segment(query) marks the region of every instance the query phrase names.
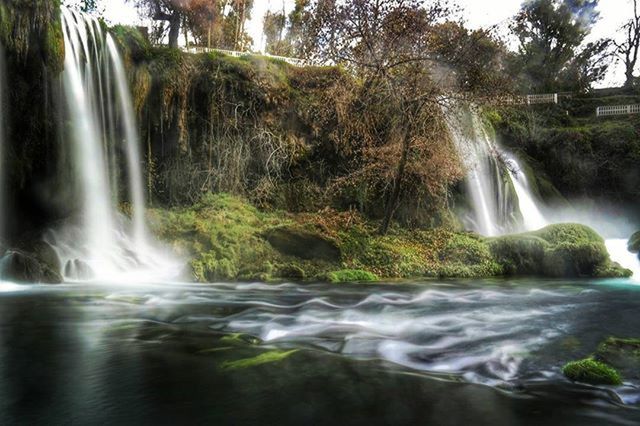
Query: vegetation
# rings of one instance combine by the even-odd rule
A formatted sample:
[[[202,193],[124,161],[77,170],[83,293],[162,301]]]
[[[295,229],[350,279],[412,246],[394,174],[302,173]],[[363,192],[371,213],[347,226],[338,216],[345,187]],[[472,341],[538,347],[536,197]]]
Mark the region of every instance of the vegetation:
[[[633,0],[633,15],[622,27],[623,38],[619,41],[614,40],[617,56],[622,60],[625,67],[625,87],[630,88],[634,87],[636,66],[640,55],[640,14],[638,10],[638,4],[637,0]]]
[[[577,277],[611,276],[626,277],[630,276],[631,272],[611,263],[604,241],[599,235],[586,226],[574,224],[551,225],[539,231],[496,238],[490,241],[491,251],[503,268],[505,274],[512,275],[532,275],[564,278]]]
[[[327,280],[332,283],[359,282],[374,282],[379,281],[379,278],[374,274],[370,272],[361,270],[341,270],[332,272],[327,275]]]
[[[611,367],[603,363],[590,359],[585,359],[578,361],[567,363],[563,368],[563,374],[571,380],[581,382],[597,385],[619,385],[623,383],[619,373]]]
[[[601,238],[590,229],[579,225],[556,225],[534,233],[487,240],[474,234],[455,232],[441,228],[409,230],[401,227],[392,227],[387,235],[382,236],[376,233],[379,223],[367,220],[355,211],[343,212],[327,209],[314,213],[295,214],[272,210],[262,211],[239,198],[223,194],[207,194],[194,207],[150,211],[153,230],[178,253],[191,261],[188,273],[198,281],[209,282],[221,280],[299,281],[362,282],[404,278],[477,278],[516,274],[561,277],[628,276],[629,272],[611,263]]]
[[[627,338],[609,337],[598,345],[596,352],[590,358],[580,361],[568,363],[563,369],[565,376],[572,380],[593,384],[616,385],[622,384],[622,377],[636,379],[640,378],[640,339],[634,338]]]
[[[232,370],[248,368],[281,361],[298,352],[298,350],[282,351],[274,350],[263,353],[252,358],[249,358],[231,361],[226,361],[221,364],[221,368],[228,370]]]
[[[584,41],[590,32],[591,28],[598,18],[598,0],[531,0],[523,3],[522,9],[516,17],[511,31],[519,38],[519,54],[516,60],[522,86],[532,93],[549,93],[572,90],[581,91],[588,89],[593,83],[603,79],[609,64],[607,53],[610,41],[604,40],[584,45]]]

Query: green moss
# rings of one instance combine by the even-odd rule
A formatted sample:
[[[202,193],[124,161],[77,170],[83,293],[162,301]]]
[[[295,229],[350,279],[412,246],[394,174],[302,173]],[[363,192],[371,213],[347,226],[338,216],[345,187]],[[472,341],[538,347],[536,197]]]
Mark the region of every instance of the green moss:
[[[340,270],[329,273],[327,276],[328,281],[332,283],[340,283],[363,282],[375,282],[379,281],[379,277],[376,275],[370,272],[362,270]]]
[[[587,226],[576,224],[558,224],[549,226],[538,231],[528,233],[495,238],[489,241],[491,251],[499,264],[503,267],[505,274],[510,275],[534,275],[560,278],[581,277],[628,277],[630,272],[611,262],[609,255],[603,240],[597,233]]]
[[[235,370],[249,368],[271,363],[279,362],[298,352],[298,350],[282,351],[277,351],[272,351],[266,352],[254,357],[231,361],[226,361],[221,364],[221,368],[227,370]]]
[[[636,338],[625,338],[609,337],[598,346],[594,358],[615,368],[621,372],[626,376],[636,378],[640,378],[640,339]]]
[[[254,337],[243,333],[234,333],[222,337],[219,341],[226,344],[235,345],[256,345],[260,343],[260,339]]]
[[[585,359],[579,361],[571,362],[565,365],[562,370],[564,375],[571,380],[581,382],[597,385],[618,385],[622,384],[622,380],[620,374],[613,368],[603,363],[590,359]]]

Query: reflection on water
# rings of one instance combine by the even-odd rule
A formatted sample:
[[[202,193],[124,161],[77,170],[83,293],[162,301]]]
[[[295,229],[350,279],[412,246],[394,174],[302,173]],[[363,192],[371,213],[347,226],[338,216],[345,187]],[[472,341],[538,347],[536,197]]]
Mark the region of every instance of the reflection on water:
[[[598,388],[570,383],[562,377],[560,369],[565,362],[589,355],[601,340],[610,335],[640,337],[637,314],[640,303],[640,288],[617,284],[554,282],[520,282],[512,283],[474,283],[385,286],[272,285],[256,284],[111,286],[99,285],[49,287],[0,285],[0,424],[77,424],[154,422],[162,424],[218,422],[224,424],[303,424],[307,423],[382,424],[420,421],[429,424],[595,424],[609,423],[632,424],[639,421],[640,383],[628,382],[617,388]]]

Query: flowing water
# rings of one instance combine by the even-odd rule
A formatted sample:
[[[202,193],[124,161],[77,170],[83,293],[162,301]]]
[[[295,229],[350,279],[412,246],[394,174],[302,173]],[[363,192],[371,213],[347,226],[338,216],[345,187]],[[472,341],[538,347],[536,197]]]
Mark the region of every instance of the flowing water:
[[[143,280],[165,279],[175,276],[180,267],[179,263],[158,252],[147,235],[145,220],[145,200],[140,143],[132,100],[122,60],[113,39],[104,32],[98,20],[87,15],[62,8],[62,24],[65,47],[65,69],[63,75],[68,126],[68,140],[80,194],[82,223],[78,226],[73,224],[49,231],[45,238],[56,250],[62,260],[65,278],[69,280],[86,279],[90,276],[102,280]],[[122,190],[121,179],[124,174],[127,178],[125,188],[128,195],[132,226],[119,212]]]
[[[552,215],[543,211],[542,203],[534,193],[521,161],[512,153],[503,148],[490,136],[477,113],[472,107],[463,107],[458,105],[449,109],[449,127],[459,154],[467,170],[467,176],[465,182],[470,210],[461,216],[469,228],[484,236],[496,236],[515,232],[534,231],[554,223],[581,223],[592,227],[606,238],[606,245],[612,260],[633,272],[634,279],[640,281],[640,260],[636,254],[630,253],[627,249],[627,239],[636,229],[628,224],[622,224],[619,217],[614,220],[595,213],[593,208],[579,208],[557,212]]]
[[[368,286],[232,284],[208,285],[67,285],[55,287],[0,285],[0,424],[276,424],[375,424],[572,425],[637,424],[640,420],[640,382],[633,377],[616,387],[596,387],[569,382],[560,374],[563,363],[589,355],[606,336],[638,336],[637,313],[640,306],[640,288],[623,282],[517,281],[465,281]]]
[[[467,171],[465,182],[466,191],[471,209],[463,218],[469,227],[480,234],[487,236],[497,236],[514,230],[517,225],[516,211],[510,201],[514,195],[510,193],[510,187],[504,184],[506,177],[498,155],[497,146],[488,135],[477,114],[467,107],[458,106],[449,108],[449,128],[460,157]]]

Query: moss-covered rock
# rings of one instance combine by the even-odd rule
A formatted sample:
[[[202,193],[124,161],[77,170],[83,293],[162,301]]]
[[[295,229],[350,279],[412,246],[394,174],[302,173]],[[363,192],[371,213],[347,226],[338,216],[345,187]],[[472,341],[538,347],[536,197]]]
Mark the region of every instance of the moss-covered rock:
[[[503,267],[505,274],[516,275],[535,275],[559,278],[594,277],[628,277],[632,273],[611,262],[603,239],[597,233],[587,226],[576,224],[559,224],[549,226],[538,231],[490,239],[491,250],[497,261]]]
[[[640,339],[635,338],[624,338],[610,337],[599,345],[595,354],[594,358],[615,368],[621,372],[624,376],[637,379],[640,378]]]
[[[332,262],[338,262],[341,258],[341,253],[335,242],[316,233],[293,227],[280,227],[266,231],[263,237],[277,250],[286,255],[293,256],[308,260],[317,259]]]
[[[628,242],[628,250],[633,253],[640,253],[640,231],[635,233],[630,237],[630,238]]]
[[[564,375],[571,380],[596,385],[618,385],[622,384],[622,380],[620,374],[613,368],[603,363],[590,358],[568,363],[562,369]]]
[[[327,274],[327,280],[332,283],[339,283],[362,282],[375,282],[379,281],[379,277],[376,275],[370,272],[362,270],[341,270],[339,271],[335,271]]]

